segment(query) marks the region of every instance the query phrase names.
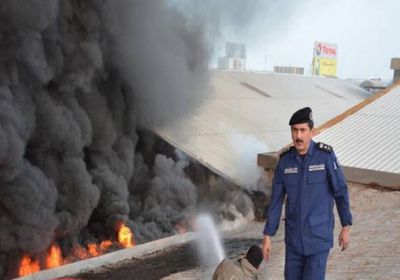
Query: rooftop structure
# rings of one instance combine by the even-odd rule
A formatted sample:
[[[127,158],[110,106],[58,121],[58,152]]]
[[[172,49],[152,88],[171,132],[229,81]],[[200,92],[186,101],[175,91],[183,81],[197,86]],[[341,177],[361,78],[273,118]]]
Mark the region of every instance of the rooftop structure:
[[[247,185],[251,178],[252,170],[257,168],[254,156],[259,153],[278,150],[291,141],[288,123],[289,118],[293,112],[302,107],[309,106],[313,108],[316,125],[320,125],[359,103],[372,94],[346,80],[269,73],[230,71],[213,71],[211,81],[212,95],[201,107],[189,117],[182,118],[172,126],[159,128],[152,128],[157,134],[172,145],[181,150],[218,174],[240,185]]]

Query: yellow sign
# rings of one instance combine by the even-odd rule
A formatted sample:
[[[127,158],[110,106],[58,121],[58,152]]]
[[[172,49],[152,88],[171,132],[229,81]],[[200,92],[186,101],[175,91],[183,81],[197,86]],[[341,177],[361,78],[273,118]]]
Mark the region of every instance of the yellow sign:
[[[313,61],[313,75],[324,76],[336,76],[337,63],[336,59],[328,58],[323,58],[315,57]]]
[[[315,75],[328,76],[332,77],[336,76],[337,62],[337,45],[333,44],[326,43],[320,42],[315,42],[314,45],[313,71],[314,76]]]

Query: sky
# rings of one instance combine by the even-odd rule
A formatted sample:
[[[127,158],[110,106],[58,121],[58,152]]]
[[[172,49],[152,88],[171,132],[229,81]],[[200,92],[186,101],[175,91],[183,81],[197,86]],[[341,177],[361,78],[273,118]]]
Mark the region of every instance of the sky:
[[[338,77],[359,79],[376,78],[389,79],[393,78],[393,72],[390,68],[391,57],[400,57],[399,15],[400,9],[400,1],[396,0],[329,0],[300,0],[296,1],[288,0],[275,1],[265,0],[204,0],[200,1],[192,0],[175,0],[176,5],[189,7],[189,2],[209,26],[208,29],[214,32],[210,43],[214,50],[211,61],[212,66],[216,65],[217,58],[224,55],[224,42],[229,41],[246,44],[247,53],[247,70],[265,70],[272,71],[274,66],[297,66],[304,67],[306,73],[310,73],[314,42],[319,41],[338,45],[337,70]]]
[[[344,78],[376,78],[391,79],[394,71],[390,69],[390,61],[392,57],[400,57],[400,42],[398,17],[400,10],[400,1],[344,0],[330,1],[305,0],[298,6],[291,10],[290,14],[279,27],[279,31],[269,36],[262,36],[262,29],[269,21],[262,17],[257,18],[249,28],[249,35],[241,36],[237,39],[235,34],[226,34],[234,40],[243,41],[247,47],[247,69],[265,70],[265,55],[266,53],[267,70],[272,70],[274,65],[288,65],[304,67],[306,72],[310,69],[312,58],[314,41],[333,43],[338,45],[338,76]]]

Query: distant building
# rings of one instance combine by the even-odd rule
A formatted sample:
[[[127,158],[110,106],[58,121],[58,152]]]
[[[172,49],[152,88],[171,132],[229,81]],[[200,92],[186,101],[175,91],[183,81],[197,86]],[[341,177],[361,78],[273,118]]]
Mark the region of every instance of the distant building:
[[[393,69],[394,70],[393,83],[395,83],[400,80],[400,58],[392,58],[391,63],[391,69]]]
[[[246,64],[246,49],[244,44],[241,44],[228,42],[225,46],[225,57],[220,57],[218,60],[218,68],[224,70],[240,70],[242,71],[246,69],[245,62]]]
[[[303,75],[304,73],[304,68],[302,67],[283,66],[282,66],[274,66],[274,72],[278,73],[293,74]]]

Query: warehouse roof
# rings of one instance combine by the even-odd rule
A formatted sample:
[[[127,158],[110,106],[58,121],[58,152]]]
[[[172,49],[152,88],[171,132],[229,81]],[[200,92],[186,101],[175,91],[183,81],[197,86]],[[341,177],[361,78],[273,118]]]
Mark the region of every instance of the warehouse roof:
[[[292,113],[302,107],[309,106],[313,109],[314,117],[317,126],[331,119],[372,95],[349,81],[329,78],[279,74],[263,72],[213,71],[210,83],[212,93],[200,108],[190,116],[180,120],[172,126],[152,129],[159,135],[171,144],[197,160],[220,175],[240,185],[250,185],[257,169],[255,155],[258,153],[278,150],[291,141],[288,126],[288,121]]]
[[[400,174],[400,151],[398,148],[400,145],[400,132],[399,128],[400,120],[400,86],[394,86],[382,94],[377,98],[372,96],[372,103],[365,99],[365,104],[356,111],[337,123],[321,132],[315,139],[317,141],[323,141],[333,146],[340,161],[343,166],[361,169],[390,173]]]

